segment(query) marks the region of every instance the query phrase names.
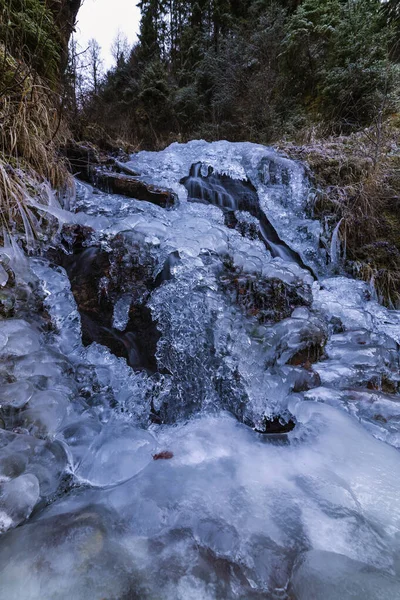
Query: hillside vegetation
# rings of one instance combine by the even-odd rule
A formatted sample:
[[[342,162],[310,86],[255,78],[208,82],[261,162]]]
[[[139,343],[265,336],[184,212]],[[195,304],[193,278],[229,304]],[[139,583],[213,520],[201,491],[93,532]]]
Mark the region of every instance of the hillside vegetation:
[[[387,10],[398,2],[383,5],[379,0],[207,0],[171,2],[163,0],[141,0],[142,15],[139,43],[129,51],[122,45],[115,53],[116,64],[99,83],[99,77],[89,85],[83,103],[82,119],[107,127],[108,133],[142,147],[157,148],[177,139],[186,140],[194,138],[245,140],[267,143],[283,138],[307,139],[312,131],[320,136],[331,134],[345,134],[369,125],[398,110],[399,90],[398,13]],[[84,59],[91,64],[93,56]]]

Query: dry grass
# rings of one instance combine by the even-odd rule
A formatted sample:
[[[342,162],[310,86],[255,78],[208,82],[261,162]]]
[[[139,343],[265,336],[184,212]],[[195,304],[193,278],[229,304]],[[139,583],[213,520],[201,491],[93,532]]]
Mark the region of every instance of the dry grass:
[[[48,184],[31,169],[15,169],[0,159],[0,233],[0,238],[4,237],[4,232],[10,236],[22,234],[25,248],[29,249],[33,247],[35,240],[40,236],[42,219],[38,218],[36,210],[32,208],[32,200],[40,204],[49,205],[53,202],[52,189]]]
[[[400,272],[396,270],[384,269],[380,269],[368,263],[359,262],[355,262],[353,266],[353,271],[354,275],[362,279],[371,283],[376,292],[378,300],[391,308],[395,309],[400,307]]]
[[[49,182],[52,187],[63,192],[73,184],[66,165],[58,155],[57,147],[68,136],[63,121],[57,108],[60,104],[60,100],[41,79],[24,64],[14,59],[0,46],[0,205],[1,225],[9,232],[24,232],[27,239],[33,239],[37,235],[38,222],[29,206],[29,202],[32,197],[38,202],[47,204],[50,200],[45,182]]]

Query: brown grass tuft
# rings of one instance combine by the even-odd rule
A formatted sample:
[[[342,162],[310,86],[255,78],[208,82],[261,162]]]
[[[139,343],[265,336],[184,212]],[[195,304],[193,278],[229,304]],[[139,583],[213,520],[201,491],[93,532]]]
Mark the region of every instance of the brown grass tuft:
[[[72,181],[65,162],[58,154],[57,148],[68,136],[61,114],[61,100],[50,87],[23,63],[15,59],[0,45],[0,205],[1,225],[9,232],[25,232],[26,237],[33,238],[37,233],[38,222],[29,206],[30,199],[47,204],[49,200],[45,181],[61,192],[71,189]]]

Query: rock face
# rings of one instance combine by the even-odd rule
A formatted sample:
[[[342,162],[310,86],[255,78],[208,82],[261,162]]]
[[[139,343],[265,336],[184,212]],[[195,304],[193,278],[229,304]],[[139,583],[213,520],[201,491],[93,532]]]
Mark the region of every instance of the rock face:
[[[170,191],[161,189],[146,183],[133,176],[130,176],[125,174],[108,171],[97,170],[94,176],[95,184],[102,190],[111,193],[120,194],[140,200],[148,201],[164,208],[168,208],[174,205],[176,201],[175,197]]]
[[[65,67],[68,55],[68,44],[70,37],[74,30],[77,14],[82,4],[82,0],[48,0],[46,4],[53,14],[54,18],[59,30],[62,48],[62,61],[61,68]]]
[[[239,306],[246,315],[256,317],[259,323],[274,323],[289,317],[294,309],[298,307],[311,305],[311,287],[298,280],[291,284],[287,283],[277,278],[266,278],[246,273],[225,261],[225,269],[220,277],[222,288]]]

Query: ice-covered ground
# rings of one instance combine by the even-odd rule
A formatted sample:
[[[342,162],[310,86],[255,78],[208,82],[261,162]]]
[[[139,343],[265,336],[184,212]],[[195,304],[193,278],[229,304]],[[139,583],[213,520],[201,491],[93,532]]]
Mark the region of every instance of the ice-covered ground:
[[[128,165],[146,180],[175,191],[179,203],[169,210],[120,196],[105,194],[80,183],[72,212],[61,210],[55,203],[47,209],[65,222],[93,227],[92,242],[111,255],[116,235],[123,252],[101,284],[107,289],[116,268],[129,283],[133,261],[140,273],[150,270],[155,284],[145,293],[122,284],[113,312],[113,332],[123,334],[133,307],[145,303],[160,334],[156,353],[157,371],[132,367],[101,344],[82,345],[81,319],[66,271],[45,258],[25,258],[12,241],[0,252],[6,280],[8,266],[18,275],[6,302],[14,302],[14,318],[0,321],[0,600],[220,600],[224,599],[347,600],[400,600],[400,441],[399,366],[400,314],[378,305],[366,283],[330,274],[326,253],[319,249],[320,225],[304,215],[312,190],[303,167],[260,145],[195,142],[184,145],[174,144],[161,153],[139,152]],[[257,219],[237,210],[237,228],[229,227],[219,206],[189,202],[183,182],[194,163],[201,163],[204,177],[212,171],[250,182],[256,188],[260,205],[283,242],[300,256],[304,265],[272,255],[256,235]],[[284,435],[261,434],[266,419],[278,416],[295,421],[295,429]],[[40,314],[26,308],[42,304]],[[317,281],[304,266],[320,274]],[[152,459],[167,451],[169,458]]]

